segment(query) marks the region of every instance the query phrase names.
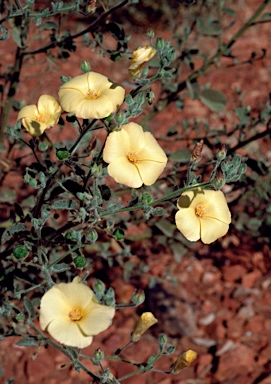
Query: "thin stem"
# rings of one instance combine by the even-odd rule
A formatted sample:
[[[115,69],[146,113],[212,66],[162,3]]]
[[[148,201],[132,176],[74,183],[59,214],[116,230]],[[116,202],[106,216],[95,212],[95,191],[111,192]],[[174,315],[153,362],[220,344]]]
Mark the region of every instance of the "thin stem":
[[[47,266],[47,269],[49,269],[53,266],[58,263],[62,260],[67,256],[73,252],[79,249],[82,245],[78,245],[72,248],[64,254],[62,255],[57,259],[51,263]]]

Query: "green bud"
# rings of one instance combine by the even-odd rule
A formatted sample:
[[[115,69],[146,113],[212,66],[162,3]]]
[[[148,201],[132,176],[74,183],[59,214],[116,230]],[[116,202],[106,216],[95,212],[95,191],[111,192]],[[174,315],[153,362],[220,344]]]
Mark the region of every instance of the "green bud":
[[[159,51],[163,50],[163,49],[165,45],[165,43],[162,37],[158,37],[156,41],[155,47],[157,51]]]
[[[19,321],[24,321],[25,317],[23,313],[20,313],[16,315],[16,320]]]
[[[88,61],[84,60],[81,61],[80,69],[81,69],[83,73],[86,73],[90,71],[91,69],[91,67]]]
[[[239,168],[239,172],[240,174],[244,174],[245,173],[247,169],[247,165],[245,163],[241,163]]]
[[[139,290],[141,291],[136,291],[133,293],[132,300],[133,303],[138,306],[139,305],[141,305],[145,300],[145,294],[143,290]]]
[[[40,142],[38,146],[39,150],[42,152],[43,152],[47,151],[48,147],[48,146],[47,142]]]
[[[116,228],[113,233],[113,237],[117,240],[119,241],[124,239],[124,231],[122,229],[118,228]]]
[[[167,336],[164,334],[160,334],[159,337],[159,342],[161,346],[164,346],[166,344],[167,340]]]
[[[155,93],[152,91],[151,91],[147,93],[147,100],[149,105],[151,105],[153,102],[155,97]]]
[[[60,79],[62,83],[63,84],[64,84],[71,80],[71,77],[70,76],[68,77],[62,75],[61,74]]]
[[[87,234],[87,238],[90,242],[95,243],[98,238],[98,234],[97,234],[96,230],[93,229]]]
[[[102,293],[102,295],[105,291],[105,287],[104,283],[100,280],[99,279],[95,279],[93,289],[94,287],[94,291],[97,293]]]
[[[33,178],[30,178],[29,181],[29,185],[32,187],[36,187],[37,185],[37,180]]]
[[[16,259],[24,259],[28,256],[29,252],[28,251],[25,247],[26,246],[20,245],[18,245],[13,248],[13,254]]]
[[[217,159],[221,160],[225,160],[223,159],[225,158],[227,153],[225,145],[223,144],[219,150],[217,151],[216,155]]]
[[[125,120],[125,114],[123,113],[119,113],[119,114],[115,116],[115,120],[117,124],[121,126],[124,122]]]
[[[175,351],[175,347],[173,346],[169,346],[166,351],[166,355],[170,355],[171,354]]]
[[[87,263],[86,258],[83,256],[76,256],[74,260],[75,267],[81,269],[85,267]]]
[[[240,166],[241,162],[241,156],[236,154],[233,159],[233,164],[235,168],[238,168]]]
[[[67,232],[65,235],[65,239],[69,242],[76,242],[76,238],[73,236],[72,232]]]
[[[60,160],[62,161],[67,159],[70,155],[69,151],[65,149],[58,149],[56,152],[56,157]]]
[[[224,174],[222,171],[218,171],[216,175],[213,183],[216,190],[219,190],[225,185],[226,181]]]
[[[99,348],[95,350],[94,355],[94,359],[97,361],[102,361],[104,358],[104,352]]]
[[[151,39],[153,38],[155,34],[153,30],[152,29],[148,29],[147,32],[147,36],[150,40]]]

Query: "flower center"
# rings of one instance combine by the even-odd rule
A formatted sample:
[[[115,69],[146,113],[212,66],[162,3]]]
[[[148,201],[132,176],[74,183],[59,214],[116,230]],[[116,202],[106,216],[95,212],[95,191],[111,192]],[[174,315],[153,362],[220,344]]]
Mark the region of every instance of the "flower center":
[[[197,217],[202,218],[204,216],[205,212],[205,207],[201,205],[198,205],[195,209],[195,213]]]
[[[77,308],[72,309],[69,314],[69,318],[73,321],[79,321],[83,316],[83,314],[80,308],[77,307]]]
[[[138,157],[135,153],[131,152],[128,152],[126,156],[127,156],[127,158],[130,162],[135,163],[138,161]]]
[[[42,123],[46,123],[47,121],[47,117],[43,115],[39,114],[36,119],[37,122]]]
[[[99,94],[99,93],[89,89],[86,94],[86,98],[90,100],[94,100],[98,99],[100,95]]]

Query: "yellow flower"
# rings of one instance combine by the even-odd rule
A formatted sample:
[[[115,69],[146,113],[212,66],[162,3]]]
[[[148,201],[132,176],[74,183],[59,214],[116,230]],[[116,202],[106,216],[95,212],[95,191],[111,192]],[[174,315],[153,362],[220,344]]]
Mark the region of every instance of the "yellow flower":
[[[22,123],[28,132],[33,136],[40,136],[46,129],[51,127],[57,123],[59,119],[61,112],[61,108],[55,98],[49,95],[44,94],[39,98],[37,106],[35,105],[29,105],[22,108],[19,113],[17,120],[22,119]]]
[[[191,190],[183,193],[179,198],[177,205],[179,209],[175,216],[176,225],[180,232],[190,241],[196,241],[201,238],[202,242],[206,244],[213,242],[227,233],[231,219],[231,215],[224,195],[221,191],[203,190],[198,189],[196,190]]]
[[[134,342],[138,341],[144,332],[149,329],[152,325],[156,324],[158,321],[151,312],[146,312],[142,314],[140,318],[136,324],[135,328],[131,335],[131,340]]]
[[[165,167],[167,162],[167,158],[164,152],[155,139],[152,134],[148,132],[144,132],[142,126],[132,122],[126,125],[123,125],[121,130],[110,133],[107,139],[103,153],[103,157],[105,162],[109,163],[108,170],[109,175],[117,182],[133,188],[137,188],[141,187],[143,183],[148,186],[152,185],[160,175]]]
[[[49,334],[59,342],[66,345],[81,348],[89,346],[92,342],[93,336],[107,329],[110,325],[115,313],[115,308],[99,304],[95,298],[92,290],[88,287],[81,283],[81,279],[77,277],[70,283],[61,283],[55,285],[45,293],[41,300],[40,309],[40,323],[42,330],[47,330]]]
[[[115,112],[122,103],[125,95],[125,91],[121,86],[117,86],[111,82],[104,76],[98,73],[93,72],[89,72],[75,77],[61,86],[59,90],[59,95],[60,103],[65,112],[73,113],[76,117],[80,118],[89,119],[89,118],[100,119],[104,118]]]
[[[170,369],[170,372],[176,374],[178,373],[185,368],[190,366],[192,362],[196,359],[197,355],[198,354],[194,351],[190,349],[180,355],[176,361],[172,365]]]
[[[140,47],[136,50],[133,53],[131,63],[128,69],[131,77],[137,77],[140,72],[142,68],[144,63],[150,60],[155,55],[156,51],[153,47],[149,46],[144,46],[146,47]]]

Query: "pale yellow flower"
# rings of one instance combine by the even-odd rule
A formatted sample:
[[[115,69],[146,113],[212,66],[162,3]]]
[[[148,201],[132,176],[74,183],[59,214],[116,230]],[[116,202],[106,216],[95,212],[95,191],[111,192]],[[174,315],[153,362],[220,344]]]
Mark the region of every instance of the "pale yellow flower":
[[[121,86],[117,86],[111,82],[104,76],[98,73],[93,72],[89,72],[75,77],[61,86],[59,90],[59,95],[60,103],[64,111],[72,113],[78,118],[91,119],[89,118],[100,119],[105,118],[117,110],[124,100],[125,91]]]
[[[210,244],[227,233],[231,219],[231,215],[224,195],[221,191],[205,190],[196,189],[198,190],[192,190],[185,192],[179,197],[177,205],[179,209],[175,216],[176,225],[180,232],[190,241],[196,241],[200,239],[206,244]]]
[[[153,136],[150,132],[144,132],[142,126],[132,122],[126,125],[123,125],[120,131],[114,131],[108,136],[103,153],[103,157],[105,162],[109,163],[108,168],[108,173],[117,182],[133,188],[139,188],[144,184],[148,186],[152,185],[157,179],[165,168],[167,162],[167,158],[164,152]]]
[[[140,47],[136,50],[133,53],[130,65],[128,69],[131,77],[137,77],[141,70],[145,62],[151,60],[156,53],[156,51],[153,47],[149,46],[144,46],[146,47]]]
[[[131,340],[134,342],[138,341],[144,332],[149,329],[152,325],[156,324],[158,321],[151,312],[147,312],[143,313],[136,324],[135,328],[131,335]]]
[[[44,94],[39,98],[37,106],[35,105],[29,105],[22,108],[19,113],[17,120],[22,119],[22,123],[26,130],[33,136],[40,136],[46,129],[51,127],[55,125],[58,121],[61,113],[61,108],[55,98],[49,95]]]
[[[182,353],[175,362],[176,363],[173,363],[170,369],[170,372],[176,374],[178,373],[185,368],[190,366],[192,362],[196,359],[197,355],[198,354],[194,351],[190,349],[185,352]]]
[[[42,330],[46,330],[54,338],[59,342],[66,345],[74,347],[83,348],[89,346],[92,342],[93,336],[107,329],[110,325],[115,313],[115,308],[99,304],[95,298],[92,290],[81,282],[79,278],[75,278],[72,283],[61,283],[55,285],[45,293],[41,300],[40,309],[40,323]]]

